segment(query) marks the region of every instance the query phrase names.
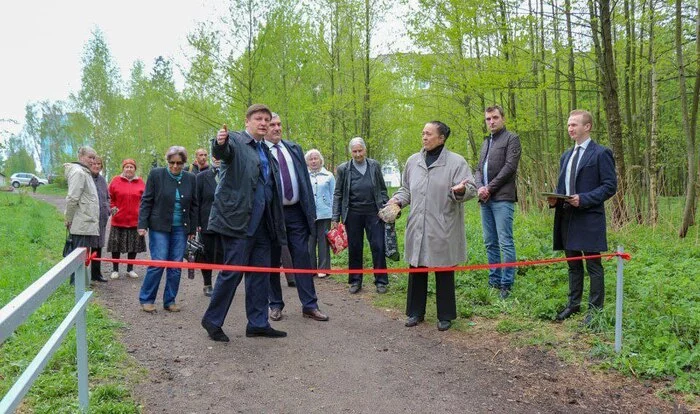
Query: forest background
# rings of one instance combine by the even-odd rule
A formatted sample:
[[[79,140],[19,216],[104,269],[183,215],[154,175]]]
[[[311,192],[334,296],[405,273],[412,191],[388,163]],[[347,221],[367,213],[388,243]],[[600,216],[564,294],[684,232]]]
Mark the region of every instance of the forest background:
[[[62,176],[61,163],[74,158],[76,149],[83,144],[93,145],[105,160],[107,177],[118,173],[122,158],[136,158],[145,176],[170,145],[182,145],[193,152],[198,146],[208,147],[210,138],[223,123],[242,128],[245,107],[261,101],[283,116],[286,138],[320,149],[330,170],[348,158],[346,145],[350,138],[361,135],[368,144],[370,157],[399,166],[420,147],[420,132],[425,121],[440,119],[454,130],[447,145],[474,165],[484,135],[483,108],[498,103],[506,109],[507,127],[521,135],[524,152],[518,179],[522,209],[541,203],[536,194],[553,189],[561,153],[571,144],[566,131],[567,112],[580,107],[594,113],[594,138],[613,149],[621,185],[613,203],[613,225],[619,227],[630,221],[654,224],[658,220],[658,196],[686,196],[679,234],[683,237],[694,220],[698,168],[697,131],[700,61],[698,4],[688,1],[626,0],[622,2],[562,0],[492,1],[402,0],[315,0],[300,3],[289,0],[229,0],[227,13],[214,20],[201,22],[187,37],[189,68],[174,68],[170,60],[159,56],[148,74],[142,61],[134,62],[128,79],[121,78],[103,33],[97,28],[83,50],[81,88],[66,101],[46,101],[27,104],[24,129],[5,143],[6,156],[0,172],[32,171],[31,156],[43,152],[47,173]],[[371,54],[377,44],[387,41],[377,36],[378,28],[400,11],[413,52]],[[177,89],[172,71],[181,69],[185,86]]]
[[[191,153],[208,143],[224,122],[232,129],[242,128],[245,109],[252,103],[265,103],[282,116],[285,137],[323,153],[329,170],[348,159],[347,144],[353,136],[362,136],[368,144],[370,158],[401,167],[409,155],[420,149],[420,133],[425,122],[439,118],[454,130],[446,145],[475,165],[485,133],[484,108],[497,103],[505,108],[508,128],[520,134],[524,149],[518,177],[519,207],[518,229],[519,260],[551,255],[551,225],[539,193],[553,190],[561,153],[572,145],[565,129],[570,109],[589,109],[594,115],[593,138],[613,149],[619,180],[619,191],[609,205],[613,244],[622,243],[635,254],[629,272],[634,281],[625,288],[633,306],[626,328],[629,349],[615,358],[605,345],[605,358],[622,371],[645,377],[668,379],[672,389],[698,395],[700,323],[698,278],[699,236],[695,223],[698,177],[697,115],[700,92],[700,1],[600,0],[451,1],[447,0],[315,0],[300,3],[289,0],[229,0],[227,13],[214,20],[201,22],[188,36],[188,67],[179,67],[160,56],[149,73],[141,61],[134,62],[128,79],[121,79],[104,34],[97,28],[83,50],[81,87],[66,101],[46,101],[27,104],[24,129],[4,144],[5,159],[0,164],[5,173],[34,170],[34,154],[41,153],[49,163],[46,172],[61,178],[63,162],[74,160],[79,145],[91,144],[104,159],[107,178],[119,173],[122,158],[135,158],[144,177],[152,166],[163,163],[163,154],[170,145],[184,145]],[[555,273],[531,271],[523,286],[542,288],[536,306],[526,306],[528,318],[550,320],[564,295],[566,283],[555,282],[562,298],[554,298],[545,281]],[[375,46],[385,41],[377,30],[401,9],[412,52],[374,54]],[[485,292],[465,283],[460,295],[477,295],[465,301],[461,317],[496,315],[503,310]],[[484,260],[478,233],[468,234],[473,260]],[[613,319],[608,305],[601,327],[610,335]],[[185,86],[177,88],[173,71],[181,71]],[[472,216],[469,229],[480,228]]]

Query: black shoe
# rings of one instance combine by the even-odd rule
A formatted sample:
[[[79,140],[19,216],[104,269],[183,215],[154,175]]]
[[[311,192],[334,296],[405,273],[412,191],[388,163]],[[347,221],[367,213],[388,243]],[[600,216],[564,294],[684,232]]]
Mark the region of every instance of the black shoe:
[[[354,294],[358,293],[361,289],[361,286],[358,284],[352,284],[349,289],[349,293]]]
[[[385,294],[387,291],[387,285],[383,284],[380,284],[376,285],[376,292],[379,294]]]
[[[100,274],[98,277],[94,277],[90,279],[93,281],[101,282],[105,283],[108,282],[108,279],[104,277],[104,276]]]
[[[447,320],[441,320],[439,321],[438,322],[437,327],[439,331],[444,331],[448,330],[451,326],[451,321]]]
[[[575,314],[580,312],[580,306],[571,307],[567,307],[556,316],[556,320],[558,321],[562,321],[570,317]]]
[[[508,298],[509,297],[511,292],[510,288],[502,287],[500,290],[500,299],[504,300]]]
[[[205,329],[207,331],[210,338],[215,341],[224,342],[229,342],[229,337],[225,334],[221,328],[214,325],[202,318],[201,324]]]
[[[291,278],[291,277],[287,279],[287,286],[290,287],[296,287],[296,285],[295,278]]]
[[[593,312],[592,314],[589,310],[581,323],[582,328],[583,327],[590,327],[592,323],[593,319]]]
[[[283,331],[276,330],[271,327],[265,328],[246,328],[246,337],[266,337],[273,338],[286,337],[287,333]]]
[[[409,316],[406,321],[405,323],[405,327],[413,327],[420,323],[424,321],[424,316]]]
[[[203,287],[203,292],[205,296],[210,297],[212,296],[213,289],[211,285],[207,285]]]

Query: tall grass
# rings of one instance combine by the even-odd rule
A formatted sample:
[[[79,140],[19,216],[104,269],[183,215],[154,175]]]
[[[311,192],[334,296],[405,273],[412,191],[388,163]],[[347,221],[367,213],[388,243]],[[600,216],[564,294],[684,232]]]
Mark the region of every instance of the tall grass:
[[[38,202],[23,194],[0,194],[0,301],[1,308],[60,260],[65,231],[62,218],[53,206]],[[91,412],[118,413],[139,413],[141,407],[134,401],[126,384],[138,369],[129,365],[125,350],[115,336],[119,325],[109,319],[104,309],[94,304],[89,304],[87,314]],[[66,283],[57,290],[0,348],[0,395],[4,395],[31,361],[74,304],[74,290]],[[74,329],[69,335],[30,390],[22,405],[22,412],[51,413],[72,413],[78,411],[77,392],[76,348]]]
[[[625,263],[624,307],[623,324],[624,334],[622,352],[618,355],[613,351],[614,333],[616,260],[604,260],[606,297],[604,310],[593,320],[592,329],[579,327],[581,316],[560,324],[551,323],[567,302],[568,284],[566,263],[518,268],[512,297],[504,301],[500,300],[496,291],[487,287],[488,271],[459,272],[456,276],[458,316],[457,329],[495,329],[500,332],[513,334],[514,341],[553,348],[563,356],[581,353],[580,340],[572,341],[573,336],[586,338],[583,354],[603,367],[613,367],[624,373],[644,378],[669,380],[670,390],[700,396],[700,251],[697,226],[693,227],[686,239],[678,239],[677,231],[683,204],[681,199],[663,198],[661,204],[661,220],[656,227],[633,224],[617,231],[608,231],[608,242],[612,251],[619,245],[632,255],[632,260]],[[553,210],[531,210],[526,214],[516,210],[514,233],[518,261],[546,258],[562,257],[564,253],[552,251]],[[471,201],[466,206],[466,231],[468,246],[468,264],[486,263],[479,209],[475,202]],[[377,304],[404,310],[407,285],[407,275],[392,275],[389,294],[376,297]],[[428,319],[435,318],[434,296],[435,288],[431,275],[429,291]],[[408,211],[404,211],[397,224],[400,248],[403,254],[403,234]],[[333,258],[334,266],[347,267],[346,252]],[[370,251],[365,242],[365,267],[372,267]],[[588,281],[586,276],[583,303],[587,303]],[[402,261],[397,263],[388,262],[390,267],[403,267],[407,264]],[[335,279],[346,281],[344,276]]]

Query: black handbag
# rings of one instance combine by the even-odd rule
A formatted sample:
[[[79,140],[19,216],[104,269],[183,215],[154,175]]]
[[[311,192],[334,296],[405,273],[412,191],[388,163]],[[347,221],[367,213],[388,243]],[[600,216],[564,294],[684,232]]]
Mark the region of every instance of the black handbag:
[[[69,255],[74,249],[73,240],[70,233],[69,232],[67,228],[66,233],[66,238],[63,250],[63,257],[65,257]]]

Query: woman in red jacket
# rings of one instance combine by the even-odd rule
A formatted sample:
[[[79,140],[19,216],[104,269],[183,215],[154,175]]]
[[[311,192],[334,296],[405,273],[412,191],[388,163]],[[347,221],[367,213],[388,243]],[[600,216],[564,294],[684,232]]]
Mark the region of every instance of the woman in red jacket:
[[[108,241],[107,250],[112,253],[112,258],[119,259],[121,253],[127,253],[127,259],[135,259],[137,253],[146,251],[145,238],[137,233],[138,216],[140,201],[145,189],[145,183],[140,177],[136,176],[136,162],[132,159],[125,159],[122,163],[122,173],[111,180],[109,187],[109,192],[111,203],[111,227]],[[133,264],[127,264],[127,275],[132,278],[137,278],[138,274],[133,271]],[[118,263],[113,263],[113,270],[110,277],[116,280],[119,276]]]

